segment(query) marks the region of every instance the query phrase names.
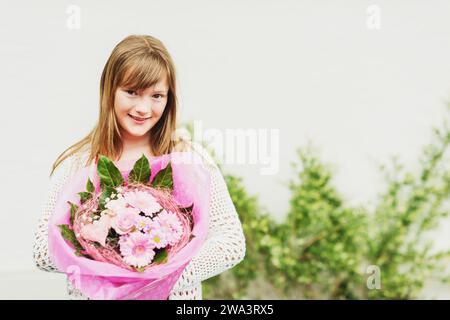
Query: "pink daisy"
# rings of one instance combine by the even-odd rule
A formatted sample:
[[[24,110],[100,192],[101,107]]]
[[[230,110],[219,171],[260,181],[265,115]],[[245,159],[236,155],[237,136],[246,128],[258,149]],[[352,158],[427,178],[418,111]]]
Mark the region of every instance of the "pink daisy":
[[[159,211],[162,207],[161,206],[152,195],[146,192],[137,190],[138,191],[132,191],[124,193],[124,198],[127,203],[136,209],[143,213],[147,216],[153,216],[153,214]]]
[[[154,223],[153,227],[148,230],[147,235],[150,239],[150,241],[154,247],[158,248],[163,248],[167,246],[168,242],[166,236],[166,234],[159,228],[154,228],[158,226]]]
[[[160,225],[160,229],[165,233],[167,240],[170,245],[175,245],[180,239],[182,235],[183,228],[181,223],[175,213],[170,212],[163,210],[155,219],[158,223]]]
[[[146,231],[151,227],[152,221],[152,219],[148,217],[143,217],[145,216],[138,215],[138,217],[135,224],[136,228],[137,228],[141,231],[147,232]]]
[[[140,232],[134,232],[126,236],[122,236],[119,241],[120,251],[126,263],[132,266],[139,267],[143,267],[149,264],[152,260],[155,254],[153,249],[154,247],[151,242],[149,236],[144,234]]]

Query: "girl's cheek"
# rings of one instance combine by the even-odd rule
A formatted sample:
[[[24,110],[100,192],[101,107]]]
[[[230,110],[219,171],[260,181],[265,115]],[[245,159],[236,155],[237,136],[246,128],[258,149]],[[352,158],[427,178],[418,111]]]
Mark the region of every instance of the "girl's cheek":
[[[163,113],[165,108],[165,104],[161,104],[163,105],[158,106],[155,111],[156,111],[155,113],[157,117],[160,117]]]
[[[129,107],[129,103],[128,99],[123,97],[123,98],[120,99],[120,107],[124,112],[127,111],[128,107]]]
[[[116,94],[116,99],[117,105],[119,110],[124,111],[129,107],[130,103],[129,99],[126,96],[120,92],[118,92],[117,96]]]

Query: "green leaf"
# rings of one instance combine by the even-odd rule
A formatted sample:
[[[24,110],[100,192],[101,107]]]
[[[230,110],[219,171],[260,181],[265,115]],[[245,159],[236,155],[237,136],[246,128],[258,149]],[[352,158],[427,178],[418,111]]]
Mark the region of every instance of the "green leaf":
[[[80,202],[83,203],[90,199],[91,197],[92,199],[92,193],[88,192],[80,192],[78,193],[80,197]]]
[[[143,154],[141,158],[137,160],[133,168],[128,177],[128,183],[139,183],[148,184],[150,176],[151,176],[151,170],[148,159],[146,158],[144,154]]]
[[[78,257],[83,257],[93,260],[92,257],[87,254],[84,254],[81,250],[77,250],[76,252],[75,250],[75,255],[80,256]]]
[[[170,161],[167,166],[163,169],[158,172],[151,183],[153,187],[164,187],[173,190],[173,186],[172,169]]]
[[[168,253],[167,255],[167,251],[165,248],[155,254],[155,256],[153,260],[153,264],[154,263],[158,264],[163,263],[167,261]]]
[[[144,272],[145,270],[145,268],[143,267],[135,267],[135,270],[138,272]]]
[[[122,175],[120,171],[108,157],[100,155],[98,161],[97,170],[100,181],[100,185],[102,189],[107,186],[112,187],[117,187],[123,184],[124,180]]]
[[[112,228],[111,227],[108,233],[106,241],[110,246],[115,247],[117,246],[120,239],[120,235]]]
[[[69,228],[69,225],[64,224],[62,225],[58,225],[59,229],[60,227],[61,234],[65,240],[69,241],[75,248],[77,251],[81,251],[84,250],[84,249],[78,241],[75,236],[74,231]]]
[[[70,221],[71,225],[73,225],[75,217],[75,214],[78,209],[78,206],[75,204],[69,201],[66,202],[71,206],[70,211]]]
[[[90,179],[89,177],[87,183],[86,188],[87,192],[93,193],[95,190],[95,188],[91,180]]]
[[[117,191],[112,187],[108,186],[104,186],[102,189],[102,192],[98,200],[99,200],[99,202],[100,210],[101,210],[105,209],[106,201],[107,198],[111,198],[111,194],[113,193],[117,194]]]

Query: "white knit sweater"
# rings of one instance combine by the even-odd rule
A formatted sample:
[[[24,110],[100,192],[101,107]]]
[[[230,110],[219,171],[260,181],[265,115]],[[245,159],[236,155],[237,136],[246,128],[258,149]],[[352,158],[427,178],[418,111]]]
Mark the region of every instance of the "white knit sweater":
[[[212,158],[202,146],[195,142],[189,142],[191,149],[201,155],[211,176],[211,200],[209,229],[205,243],[197,255],[191,260],[174,286],[169,296],[169,300],[194,299],[202,299],[202,291],[201,282],[237,265],[245,257],[245,239],[239,218],[220,170]],[[39,220],[34,243],[34,260],[39,269],[52,272],[59,272],[49,256],[48,249],[48,220],[54,209],[57,195],[63,186],[76,171],[84,167],[90,150],[86,148],[71,156],[61,163],[50,178],[50,183],[48,197],[43,209],[43,213]],[[68,299],[88,299],[81,292],[76,289],[67,281]]]

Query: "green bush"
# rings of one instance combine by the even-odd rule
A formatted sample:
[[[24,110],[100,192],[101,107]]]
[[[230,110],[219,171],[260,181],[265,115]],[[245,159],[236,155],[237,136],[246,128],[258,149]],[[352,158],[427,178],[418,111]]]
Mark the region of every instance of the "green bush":
[[[373,210],[365,206],[349,207],[332,184],[333,173],[329,166],[323,163],[311,145],[298,150],[299,161],[293,164],[294,176],[288,185],[291,192],[290,206],[286,220],[276,224],[268,212],[259,206],[257,197],[249,195],[242,183],[242,179],[228,174],[224,175],[233,201],[241,220],[246,238],[246,257],[240,264],[215,277],[203,282],[203,299],[408,299],[419,298],[427,279],[435,279],[442,282],[450,280],[444,266],[450,256],[450,251],[435,252],[430,236],[441,220],[449,215],[450,185],[450,163],[449,155],[450,130],[447,118],[441,127],[434,128],[432,142],[423,149],[419,169],[408,173],[395,156],[389,164],[379,166],[385,178],[385,191],[379,195]],[[367,285],[377,277],[380,281],[380,288]],[[380,274],[372,274],[373,269]]]
[[[368,260],[373,264],[380,267],[382,278],[382,290],[371,290],[367,293],[369,298],[406,299],[417,298],[427,279],[433,277],[445,283],[448,279],[444,264],[450,256],[450,250],[434,253],[432,240],[429,236],[443,218],[448,217],[450,210],[449,202],[450,196],[450,161],[449,157],[450,129],[447,121],[439,128],[434,128],[432,142],[424,148],[421,156],[419,169],[417,173],[407,172],[395,156],[391,159],[391,168],[383,165],[379,168],[385,174],[386,186],[386,191],[379,196],[377,207],[371,217],[370,224],[371,234],[368,245]]]

